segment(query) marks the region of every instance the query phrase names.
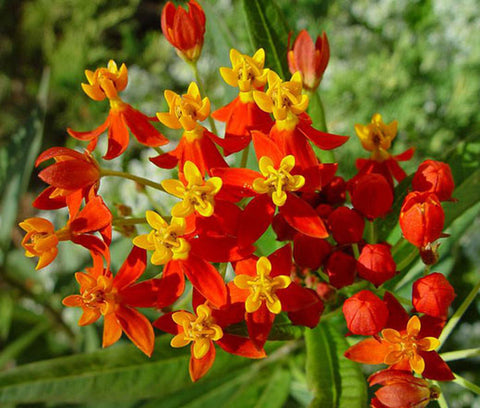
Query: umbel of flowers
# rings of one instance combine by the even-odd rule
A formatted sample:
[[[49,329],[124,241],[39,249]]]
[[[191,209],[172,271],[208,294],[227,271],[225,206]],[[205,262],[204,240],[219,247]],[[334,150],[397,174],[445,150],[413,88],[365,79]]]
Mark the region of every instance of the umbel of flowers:
[[[428,380],[449,381],[455,377],[436,351],[455,293],[443,274],[432,272],[413,283],[412,308],[403,308],[394,294],[381,287],[401,272],[394,261],[391,244],[376,240],[375,221],[392,213],[396,184],[407,176],[400,163],[413,157],[413,148],[396,156],[389,152],[397,132],[398,122],[385,123],[381,115],[375,112],[370,123],[355,125],[356,134],[369,157],[356,158],[357,174],[347,180],[336,174],[339,163],[321,163],[313,149],[332,150],[344,144],[349,138],[314,128],[308,112],[309,92],[317,87],[328,62],[329,48],[325,33],[315,45],[307,33],[302,30],[288,56],[292,77],[284,79],[265,65],[265,50],[261,48],[251,56],[234,49],[230,52],[231,67],[220,67],[220,74],[227,84],[239,89],[237,98],[212,113],[210,101],[193,81],[183,95],[165,89],[168,110],[150,118],[122,100],[118,94],[127,87],[128,67],[109,61],[106,67],[85,71],[88,83],[81,84],[84,91],[93,101],[109,100],[111,110],[105,122],[91,132],[68,131],[71,136],[88,143],[84,152],[61,147],[50,148],[37,158],[37,167],[53,159],[38,175],[48,186],[34,201],[35,208],[50,210],[68,207],[69,221],[58,229],[44,218],[29,218],[19,224],[27,233],[22,243],[28,257],[38,257],[37,270],[46,266],[56,259],[58,242],[69,240],[89,250],[93,265],[75,275],[80,291],[63,299],[64,306],[82,308],[79,326],[92,324],[103,316],[103,347],[111,346],[124,334],[149,357],[154,347],[154,328],[172,334],[171,347],[191,346],[190,375],[194,382],[207,374],[215,359],[217,346],[229,353],[255,359],[267,357],[264,348],[277,315],[284,313],[293,325],[316,327],[324,309],[342,308],[349,334],[368,336],[348,349],[345,357],[366,364],[385,364],[387,368],[369,377],[370,385],[382,385],[371,405],[377,407],[424,406],[439,393]],[[447,164],[428,160],[419,165],[397,219],[405,239],[417,247],[427,265],[434,265],[438,256],[438,239],[443,237],[443,201],[452,200],[454,182]],[[113,160],[128,149],[130,132],[143,145],[156,148],[169,142],[157,129],[156,121],[182,133],[175,149],[150,158],[151,162],[162,169],[178,169],[178,179],[148,180],[131,174],[107,171],[92,157],[99,139],[107,131],[108,148],[103,160]],[[167,215],[148,210],[144,219],[113,218],[108,205],[99,194],[99,185],[108,176],[120,176],[163,191],[179,199]],[[201,55],[206,18],[200,5],[192,0],[187,11],[168,2],[162,14],[161,27],[168,40],[191,66]],[[112,226],[132,225],[132,221],[145,225],[148,231],[133,238],[131,251],[117,272],[109,267]],[[272,254],[264,254],[257,241],[271,226],[282,246]],[[247,168],[244,159],[239,167],[230,167],[224,157],[239,152],[245,159],[253,146],[259,170]],[[187,279],[193,287],[191,310],[177,310],[176,302],[184,293]],[[363,287],[347,299],[336,295],[339,289],[364,281]],[[226,123],[224,135],[201,123],[212,118]],[[148,260],[160,273],[156,279],[141,279]],[[154,308],[160,316],[152,323],[137,308]],[[246,332],[233,334],[232,327],[245,322]],[[225,279],[227,264],[232,266],[234,279]]]

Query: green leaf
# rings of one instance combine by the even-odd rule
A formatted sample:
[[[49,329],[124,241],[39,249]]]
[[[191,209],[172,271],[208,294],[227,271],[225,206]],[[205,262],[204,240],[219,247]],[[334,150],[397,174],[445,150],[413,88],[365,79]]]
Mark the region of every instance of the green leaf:
[[[0,230],[0,247],[5,254],[10,245],[11,231],[16,221],[20,198],[26,190],[34,164],[40,148],[43,135],[43,129],[46,106],[47,102],[49,78],[49,71],[47,68],[43,73],[38,96],[38,105],[34,110],[25,127],[21,129],[11,138],[11,142],[0,150],[0,158],[2,162],[8,164],[2,164],[0,176],[0,186],[4,186],[0,191],[3,195],[1,202],[1,208],[0,217],[2,221],[2,227]]]
[[[367,393],[366,388],[366,382],[357,363],[347,359],[343,355],[348,346],[343,336],[327,323],[320,323],[314,330],[307,329],[305,333],[307,356],[306,366],[307,374],[307,382],[314,395],[314,399],[310,405],[311,408],[323,407],[336,408],[363,408],[366,404]]]
[[[10,329],[13,315],[14,305],[14,301],[12,297],[8,292],[2,291],[0,294],[0,317],[1,315],[0,324],[0,340],[5,340],[8,336]]]
[[[243,0],[243,6],[249,31],[250,40],[254,49],[264,48],[266,56],[266,62],[265,66],[272,69],[285,80],[289,72],[287,61],[287,48],[289,29],[284,17],[281,11],[274,0]]]

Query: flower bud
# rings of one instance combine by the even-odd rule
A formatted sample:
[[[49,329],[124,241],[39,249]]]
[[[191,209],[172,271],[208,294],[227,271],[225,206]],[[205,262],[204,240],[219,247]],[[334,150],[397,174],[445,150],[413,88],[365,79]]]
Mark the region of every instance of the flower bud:
[[[349,330],[352,334],[369,336],[370,335],[374,335],[384,328],[388,317],[388,310],[386,304],[374,294],[367,290],[362,290],[345,301],[342,310]]]
[[[396,273],[396,264],[391,254],[390,245],[383,243],[377,244],[368,244],[364,246],[358,259],[357,267],[359,276],[371,282],[377,287],[393,277]]]
[[[328,259],[325,270],[329,277],[330,284],[336,288],[339,289],[345,286],[351,285],[354,281],[356,272],[356,260],[352,256],[345,253],[341,251],[337,251],[332,253]]]
[[[188,12],[180,6],[177,9],[174,4],[169,1],[164,7],[162,12],[161,21],[162,31],[168,41],[176,48],[178,53],[188,61],[195,62],[199,57],[204,43],[205,25],[205,15],[203,10],[199,4],[194,0],[190,0],[188,4]]]
[[[357,243],[362,239],[365,223],[364,219],[356,210],[345,207],[339,207],[330,214],[328,218],[328,225],[334,239],[340,244],[346,244]]]
[[[390,210],[393,203],[393,192],[391,187],[387,180],[381,174],[365,174],[357,179],[351,184],[350,189],[353,206],[371,221],[376,218],[385,216]]]
[[[300,70],[303,77],[303,85],[306,90],[313,91],[318,87],[328,63],[330,55],[328,40],[325,33],[317,37],[315,44],[307,31],[302,30],[297,37],[292,47],[287,54],[288,59],[289,69],[292,74]]]
[[[435,241],[441,236],[444,224],[444,212],[441,206],[440,202],[435,194],[428,192],[412,192],[407,195],[402,206],[400,213],[399,221],[402,232],[405,238],[411,243],[419,248],[424,248],[429,244]]]
[[[435,193],[440,201],[452,200],[451,196],[455,186],[450,167],[448,164],[432,160],[426,160],[419,166],[412,180],[412,186],[414,191]]]
[[[456,295],[455,294],[454,289],[445,277],[445,276],[440,273],[433,273],[419,279],[413,284],[412,293],[412,303],[417,311],[431,316],[445,319],[448,314],[448,309]]]

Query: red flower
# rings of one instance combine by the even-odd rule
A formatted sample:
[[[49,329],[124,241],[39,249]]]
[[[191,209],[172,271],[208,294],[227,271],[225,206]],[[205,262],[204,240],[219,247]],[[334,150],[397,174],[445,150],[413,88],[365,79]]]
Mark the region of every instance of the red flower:
[[[446,319],[448,314],[448,308],[456,296],[453,288],[445,277],[445,276],[439,273],[433,273],[414,281],[412,292],[412,301],[413,305],[418,312],[443,319]]]
[[[161,23],[162,31],[168,41],[176,48],[178,53],[188,61],[195,62],[199,57],[203,46],[205,29],[205,15],[203,10],[199,4],[194,0],[190,0],[188,4],[188,12],[180,6],[177,9],[174,4],[170,1],[164,6],[161,17]]]
[[[37,167],[45,161],[53,158],[55,163],[40,171],[39,177],[50,186],[40,193],[33,203],[36,208],[47,210],[61,208],[68,205],[71,214],[77,212],[80,207],[83,198],[87,198],[91,191],[95,192],[98,190],[100,177],[100,169],[98,164],[87,150],[83,154],[71,149],[62,147],[53,147],[40,154],[35,163]]]
[[[345,207],[339,207],[330,214],[328,218],[328,225],[333,237],[338,244],[349,244],[361,241],[363,234],[365,223],[364,219],[356,210]]]
[[[391,253],[390,245],[383,243],[377,244],[368,244],[363,247],[360,255],[357,261],[358,261],[357,267],[359,276],[371,282],[377,287],[393,277],[396,273],[396,265]]]
[[[370,220],[385,216],[391,209],[393,202],[393,192],[391,186],[383,176],[379,174],[366,174],[362,176],[351,180],[350,191],[354,208],[361,212],[364,216]]]
[[[432,160],[427,160],[421,163],[416,172],[412,181],[412,187],[414,191],[435,193],[440,201],[452,200],[452,193],[455,187],[453,178],[449,164]]]
[[[298,71],[302,72],[303,80],[303,85],[306,90],[312,91],[317,88],[323,76],[325,70],[329,61],[330,53],[327,35],[323,32],[321,38],[319,35],[314,45],[312,39],[306,30],[301,30],[294,42],[292,49],[289,50],[287,55],[288,59],[289,69],[292,74]]]
[[[354,282],[356,273],[357,262],[354,257],[340,250],[336,250],[330,255],[326,263],[325,270],[329,277],[330,284],[338,289],[350,285]]]
[[[374,335],[384,328],[389,314],[386,304],[374,294],[367,290],[362,290],[345,301],[342,310],[349,330],[352,334],[369,336],[367,335]]]
[[[236,355],[255,359],[267,357],[263,348],[258,349],[250,339],[227,333],[224,329],[231,324],[239,322],[244,317],[233,308],[213,309],[206,301],[194,291],[193,300],[193,306],[196,314],[182,310],[165,314],[154,322],[154,326],[164,331],[175,335],[170,344],[176,348],[183,347],[191,343],[191,356],[189,366],[190,378],[195,382],[205,375],[214,363],[216,352],[214,343],[218,344],[223,350]]]
[[[245,318],[250,338],[260,349],[266,341],[276,315],[283,311],[290,312],[289,316],[295,323],[299,321],[303,323],[308,322],[309,327],[314,327],[318,322],[324,306],[314,291],[306,289],[293,282],[290,276],[292,265],[292,255],[290,245],[286,245],[267,257],[258,258],[253,257],[243,261],[237,262],[235,269],[236,276],[233,282],[228,285],[230,290],[232,304],[245,303]],[[300,312],[300,315],[291,315],[292,312]]]
[[[399,220],[400,226],[405,239],[417,247],[421,249],[432,243],[441,237],[445,219],[444,212],[441,206],[440,202],[435,194],[428,192],[412,192],[407,195],[401,208]]]
[[[438,398],[440,394],[440,390],[438,387],[431,385],[424,379],[414,377],[409,371],[397,370],[382,370],[371,375],[368,379],[370,386],[382,385],[375,393],[376,398],[372,399],[371,406],[374,408],[401,408],[405,407],[414,408],[424,408],[433,400]]]
[[[125,151],[129,143],[129,129],[141,144],[154,147],[166,144],[168,140],[149,122],[157,120],[148,117],[125,102],[117,94],[126,87],[128,80],[127,68],[123,63],[119,70],[114,61],[110,60],[107,68],[99,68],[94,72],[87,70],[85,72],[89,84],[82,84],[82,88],[89,97],[97,101],[108,98],[110,102],[110,111],[105,122],[95,129],[90,131],[82,132],[75,131],[69,128],[67,130],[70,135],[78,140],[91,141],[86,149],[93,151],[97,144],[99,136],[108,129],[108,149],[103,158],[109,160],[116,158]]]
[[[154,333],[151,325],[147,318],[134,308],[139,307],[165,307],[171,304],[175,300],[172,296],[178,283],[175,279],[169,278],[156,279],[134,284],[144,272],[146,264],[146,255],[144,250],[134,247],[116,275],[113,277],[109,269],[104,269],[101,263],[94,263],[93,268],[89,268],[87,273],[78,272],[75,276],[80,286],[80,295],[72,295],[65,298],[62,303],[66,306],[83,308],[83,313],[78,323],[81,326],[88,325],[96,321],[102,315],[104,316],[103,347],[108,347],[119,339],[123,331],[137,347],[149,356],[152,354],[154,345]]]

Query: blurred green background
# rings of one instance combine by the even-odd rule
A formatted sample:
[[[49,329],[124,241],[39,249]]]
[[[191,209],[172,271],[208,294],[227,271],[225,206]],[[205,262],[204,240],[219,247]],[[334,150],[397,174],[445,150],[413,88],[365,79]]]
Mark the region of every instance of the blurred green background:
[[[24,257],[20,244],[22,233],[16,223],[36,214],[30,203],[44,186],[26,162],[48,147],[66,145],[73,148],[82,145],[66,135],[65,129],[90,130],[102,123],[108,111],[107,102],[93,102],[81,90],[80,83],[85,81],[84,70],[106,65],[110,58],[129,67],[129,85],[124,93],[125,100],[149,115],[166,109],[162,91],[169,88],[182,93],[193,78],[188,66],[181,61],[160,32],[160,15],[164,2],[140,0],[0,0],[0,157],[1,206],[0,333],[0,371],[31,362],[86,351],[94,351],[100,347],[99,328],[92,326],[80,329],[76,325],[78,311],[62,309],[61,298],[78,290],[72,274],[82,269],[88,261],[86,250],[61,243],[59,259],[43,271],[34,271],[34,262]],[[409,174],[427,157],[445,161],[460,149],[472,172],[478,167],[480,126],[480,10],[477,0],[372,0],[340,1],[277,0],[289,26],[295,33],[305,27],[313,37],[327,31],[331,52],[331,59],[320,88],[329,131],[353,137],[337,154],[341,174],[348,178],[355,172],[352,157],[366,157],[352,129],[356,123],[367,123],[375,112],[380,112],[386,122],[399,120],[399,133],[392,149],[395,155],[415,145],[415,158],[404,166]],[[207,19],[207,33],[199,68],[213,105],[217,108],[234,98],[235,91],[222,82],[217,68],[229,65],[228,51],[232,46],[245,53],[252,53],[241,2],[233,0],[202,0]],[[480,228],[479,205],[475,205],[450,227],[451,238],[441,245],[441,260],[436,269],[448,276],[458,293],[455,308],[480,277]],[[480,299],[469,310],[447,344],[448,350],[477,347],[480,336]],[[158,196],[145,197],[127,182],[102,187],[106,202],[131,206],[135,215],[141,215]],[[108,165],[151,177],[166,176],[148,163],[149,152],[132,143],[128,153]],[[455,385],[450,385],[448,399],[452,407],[480,407],[479,398]],[[472,358],[453,363],[454,369],[476,383],[480,383],[480,360]],[[120,265],[129,243],[119,238],[113,248],[114,267]],[[60,227],[66,220],[65,211],[43,214]],[[302,406],[299,398],[290,398],[292,406]],[[34,407],[67,405],[44,402]],[[144,406],[134,402],[122,406]],[[158,205],[168,207],[163,201]]]

